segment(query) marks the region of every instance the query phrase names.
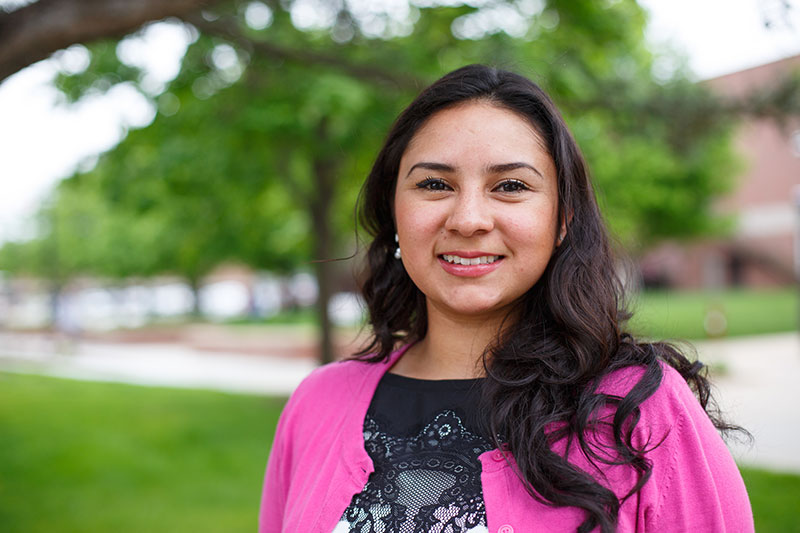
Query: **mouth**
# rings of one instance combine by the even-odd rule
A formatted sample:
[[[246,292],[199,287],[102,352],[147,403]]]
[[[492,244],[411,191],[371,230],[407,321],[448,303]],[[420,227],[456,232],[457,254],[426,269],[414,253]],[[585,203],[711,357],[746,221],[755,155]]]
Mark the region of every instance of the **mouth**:
[[[472,257],[465,257],[453,254],[441,254],[439,257],[446,262],[450,264],[468,266],[491,264],[503,258],[503,255],[483,255]]]

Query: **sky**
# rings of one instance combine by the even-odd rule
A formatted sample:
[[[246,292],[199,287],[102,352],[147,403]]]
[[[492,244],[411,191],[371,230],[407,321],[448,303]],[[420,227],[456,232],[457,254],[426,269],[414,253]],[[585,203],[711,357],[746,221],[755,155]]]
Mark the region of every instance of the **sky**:
[[[59,69],[79,71],[85,67],[89,55],[77,45],[21,71],[0,84],[0,242],[30,235],[32,215],[58,181],[79,169],[91,167],[99,154],[115,146],[124,136],[125,130],[149,124],[155,111],[144,97],[130,86],[117,86],[104,95],[95,95],[73,106],[65,105],[51,82]],[[639,0],[651,16],[646,36],[655,51],[668,48],[683,56],[697,79],[706,79],[748,68],[800,53],[800,1],[790,2],[797,7],[787,15],[780,8],[783,0]],[[184,28],[175,24],[158,24],[151,27],[142,38],[130,39],[119,49],[123,59],[146,66],[148,73],[148,87],[155,92],[177,74],[180,60],[191,37]],[[669,70],[671,61],[664,59],[663,67]],[[765,28],[765,20],[770,22],[770,29]]]

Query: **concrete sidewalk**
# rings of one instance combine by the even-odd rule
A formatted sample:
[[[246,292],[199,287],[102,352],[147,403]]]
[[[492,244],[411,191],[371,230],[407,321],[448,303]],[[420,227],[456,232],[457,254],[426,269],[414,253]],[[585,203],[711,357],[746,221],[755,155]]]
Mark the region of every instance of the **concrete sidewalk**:
[[[728,443],[738,462],[776,470],[800,473],[800,378],[800,336],[794,333],[725,340],[696,342],[699,358],[716,369],[712,376],[718,403],[729,420],[745,428],[752,433],[754,440],[752,448],[736,442]]]
[[[118,382],[146,385],[219,390],[229,392],[287,396],[316,366],[315,361],[307,357],[287,357],[283,355],[259,355],[230,352],[198,350],[177,344],[159,343],[120,344],[116,343],[75,342],[43,336],[0,333],[0,370],[78,379]],[[285,353],[285,347],[281,347],[281,354]]]
[[[210,389],[232,392],[277,395],[288,395],[315,366],[313,359],[306,357],[286,357],[285,347],[276,355],[270,355],[269,347],[265,347],[263,355],[198,350],[175,344],[144,343],[130,344],[83,342],[68,344],[43,336],[0,333],[0,370],[81,379],[124,382],[146,385]],[[711,365],[719,405],[731,421],[748,429],[756,439],[752,448],[736,442],[728,442],[738,462],[783,471],[800,472],[800,455],[797,451],[800,440],[800,335],[784,334],[700,342],[695,345],[701,360]]]

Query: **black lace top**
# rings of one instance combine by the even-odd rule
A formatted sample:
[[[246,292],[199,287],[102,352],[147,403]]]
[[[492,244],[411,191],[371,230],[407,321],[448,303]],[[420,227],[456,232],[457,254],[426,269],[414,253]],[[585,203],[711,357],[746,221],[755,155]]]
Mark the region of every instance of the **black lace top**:
[[[493,448],[488,439],[480,435],[476,421],[480,379],[431,381],[386,374],[379,384],[365,418],[364,429],[365,446],[375,468],[362,492],[354,496],[334,532],[382,533],[487,532],[480,477],[482,468],[477,456]]]

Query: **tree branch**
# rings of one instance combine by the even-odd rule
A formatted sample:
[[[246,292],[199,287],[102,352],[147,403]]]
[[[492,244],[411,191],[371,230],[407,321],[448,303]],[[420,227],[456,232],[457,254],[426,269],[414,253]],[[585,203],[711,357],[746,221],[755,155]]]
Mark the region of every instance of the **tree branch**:
[[[243,34],[234,20],[225,20],[221,18],[214,21],[207,21],[196,13],[189,13],[181,18],[192,25],[205,34],[218,36],[265,56],[305,65],[321,65],[331,67],[363,81],[374,82],[391,85],[397,88],[417,91],[428,84],[424,81],[412,76],[399,73],[373,65],[357,64],[335,55],[293,48],[284,47],[268,42],[250,38]]]
[[[118,38],[132,32],[147,22],[174,16],[179,17],[220,2],[219,0],[40,0],[39,1],[6,14],[0,14],[0,82],[28,65],[46,58],[56,51],[77,43],[83,43],[104,38]]]

